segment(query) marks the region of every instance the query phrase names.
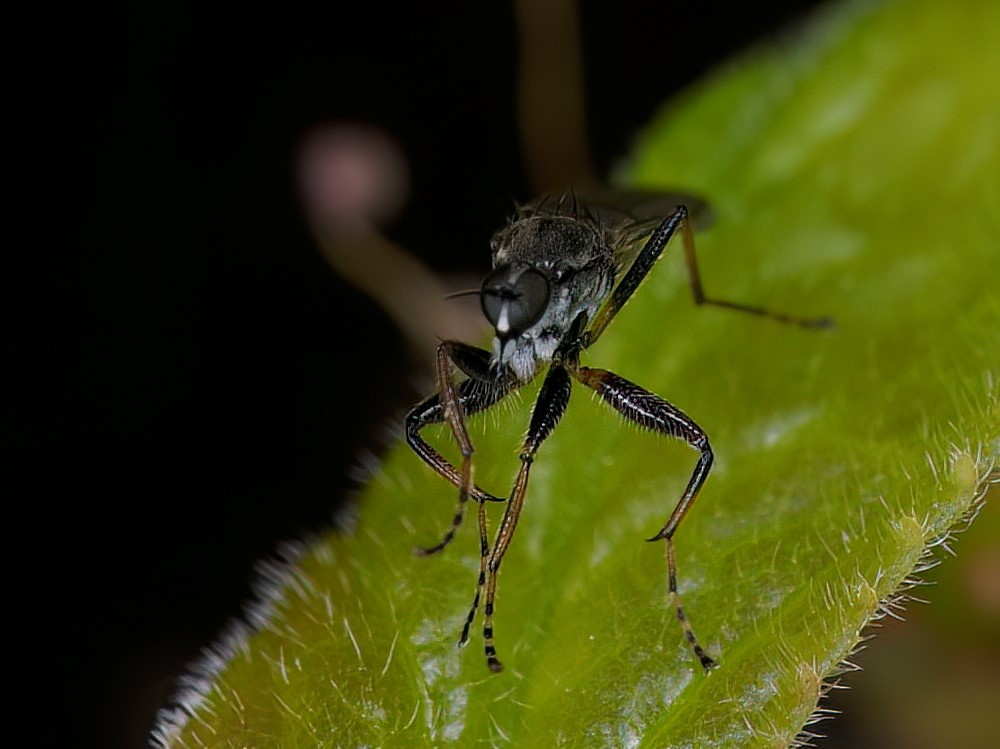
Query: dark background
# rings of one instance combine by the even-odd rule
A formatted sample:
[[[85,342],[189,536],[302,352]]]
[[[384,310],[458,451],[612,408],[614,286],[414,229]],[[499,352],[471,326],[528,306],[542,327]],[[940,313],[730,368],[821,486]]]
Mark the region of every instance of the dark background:
[[[28,704],[45,711],[29,745],[48,745],[36,731],[58,730],[65,746],[139,747],[179,674],[248,598],[254,560],[270,555],[279,541],[324,528],[353,485],[348,475],[359,450],[380,450],[386,424],[419,396],[401,340],[377,307],[330,272],[304,227],[296,201],[291,162],[297,140],[309,126],[335,118],[377,124],[398,138],[411,161],[412,200],[390,234],[439,270],[486,271],[489,235],[507,213],[512,197],[529,198],[520,160],[514,110],[516,39],[510,6],[477,3],[475,14],[425,3],[284,3],[264,11],[238,3],[185,3],[127,9],[78,5],[12,25],[19,39],[11,120],[21,133],[9,155],[27,167],[10,213],[15,239],[4,248],[3,328],[4,332],[3,473],[9,577],[14,584],[6,615],[23,632],[7,646],[31,667],[9,668]],[[599,165],[605,170],[662,102],[748,43],[787,25],[808,3],[615,3],[582,3],[589,124]]]

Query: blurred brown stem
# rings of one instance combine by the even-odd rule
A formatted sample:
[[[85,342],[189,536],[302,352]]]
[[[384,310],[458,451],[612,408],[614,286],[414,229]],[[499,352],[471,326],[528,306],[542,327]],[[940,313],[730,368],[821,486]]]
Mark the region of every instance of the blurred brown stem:
[[[526,173],[533,192],[538,195],[557,189],[595,185],[599,182],[590,152],[585,113],[584,77],[579,17],[576,0],[515,0],[519,39],[518,104],[519,125]]]

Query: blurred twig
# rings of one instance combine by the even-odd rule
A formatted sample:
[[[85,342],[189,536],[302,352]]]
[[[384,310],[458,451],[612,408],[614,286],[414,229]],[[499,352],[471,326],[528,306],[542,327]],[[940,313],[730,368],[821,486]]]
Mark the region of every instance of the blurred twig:
[[[369,125],[336,124],[317,128],[305,137],[299,160],[299,177],[307,220],[325,259],[338,275],[372,298],[394,321],[419,359],[429,364],[438,339],[478,340],[484,337],[487,327],[476,305],[445,297],[460,288],[435,274],[407,249],[388,240],[378,229],[402,210],[409,189],[406,156],[390,136]],[[582,187],[598,183],[590,153],[585,118],[582,52],[577,8],[574,0],[555,0],[543,3],[520,0],[514,4],[519,30],[518,90],[518,119],[526,171],[531,187],[536,194],[571,186]]]
[[[576,2],[572,0],[551,0],[541,3],[530,0],[516,0],[515,7],[518,24],[519,51],[518,72],[518,119],[527,177],[536,195],[558,189],[596,185],[598,181],[591,154],[585,116],[584,75],[580,26]]]

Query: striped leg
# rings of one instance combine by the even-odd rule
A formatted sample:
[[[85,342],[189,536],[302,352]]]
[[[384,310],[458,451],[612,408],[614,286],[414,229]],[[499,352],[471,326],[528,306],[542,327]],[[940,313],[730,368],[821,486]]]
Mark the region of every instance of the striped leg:
[[[450,528],[436,545],[414,549],[416,554],[424,556],[438,552],[449,544],[463,521],[466,503],[470,497],[479,502],[504,500],[482,491],[474,484],[472,459],[474,447],[466,429],[465,416],[485,410],[510,393],[514,386],[513,378],[504,374],[492,379],[494,374],[489,368],[489,352],[452,341],[444,341],[437,348],[437,368],[438,392],[426,399],[411,410],[406,419],[406,438],[412,449],[438,473],[459,488],[459,497]],[[457,469],[420,437],[420,431],[429,424],[447,422],[462,453],[461,469]],[[456,386],[452,377],[452,364],[470,376]]]
[[[490,671],[497,673],[503,670],[503,666],[497,657],[493,639],[493,621],[498,573],[504,556],[512,540],[525,498],[531,464],[538,449],[561,418],[569,401],[571,381],[567,372],[562,366],[553,364],[546,377],[534,407],[528,432],[520,457],[521,466],[499,527],[493,547],[485,561],[485,567],[481,568],[480,583],[476,597],[477,604],[482,593],[484,597],[484,620],[483,629],[485,654]],[[467,623],[468,628],[475,611],[474,606]]]
[[[488,667],[492,673],[500,673],[504,667],[497,657],[494,642],[493,620],[497,582],[497,577],[503,557],[512,539],[524,501],[534,450],[529,456],[527,452],[521,456],[522,464],[510,500],[498,531],[494,547],[486,563],[484,618],[483,630],[484,648]]]
[[[478,506],[478,513],[480,540],[480,568],[476,591],[473,602],[462,630],[458,645],[463,648],[467,644],[471,626],[480,602],[481,594],[486,581],[486,572],[490,550],[485,508],[485,503],[480,502]]]
[[[605,402],[631,421],[656,433],[681,439],[700,452],[700,456],[683,494],[663,528],[648,541],[664,540],[666,544],[666,556],[669,594],[685,636],[704,669],[710,669],[717,664],[702,648],[685,613],[677,588],[677,576],[673,537],[680,523],[694,501],[708,474],[713,461],[713,454],[706,435],[698,425],[677,408],[655,395],[609,371],[576,366],[572,371],[575,378],[598,393]]]

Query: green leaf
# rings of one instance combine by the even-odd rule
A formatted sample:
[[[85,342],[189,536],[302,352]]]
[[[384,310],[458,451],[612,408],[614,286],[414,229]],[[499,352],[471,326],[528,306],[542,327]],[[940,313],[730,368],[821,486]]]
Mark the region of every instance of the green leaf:
[[[927,551],[974,508],[1000,452],[1000,55],[1000,3],[945,3],[925,2],[839,5],[784,44],[751,55],[667,109],[646,134],[626,177],[639,184],[681,186],[709,197],[717,219],[697,240],[707,293],[805,315],[832,314],[837,329],[814,332],[692,303],[676,246],[598,344],[587,352],[586,363],[611,369],[679,405],[710,434],[718,462],[676,537],[681,592],[694,627],[720,667],[705,675],[686,645],[666,593],[663,545],[642,542],[662,526],[692,471],[695,455],[683,445],[636,431],[577,387],[565,418],[538,455],[520,525],[500,576],[495,627],[504,674],[487,672],[478,629],[464,651],[454,647],[475,588],[479,560],[474,510],[453,544],[440,555],[416,559],[410,549],[436,541],[450,522],[456,493],[401,444],[391,451],[364,488],[352,530],[315,539],[272,568],[251,628],[235,632],[209,656],[185,697],[189,713],[164,714],[156,735],[168,746],[429,746],[509,743],[516,746],[785,746],[794,741],[864,628],[925,563]],[[508,494],[534,390],[518,405],[472,421],[477,483],[499,495]],[[426,434],[446,451],[452,441],[443,427]],[[503,507],[488,507],[494,529]]]

